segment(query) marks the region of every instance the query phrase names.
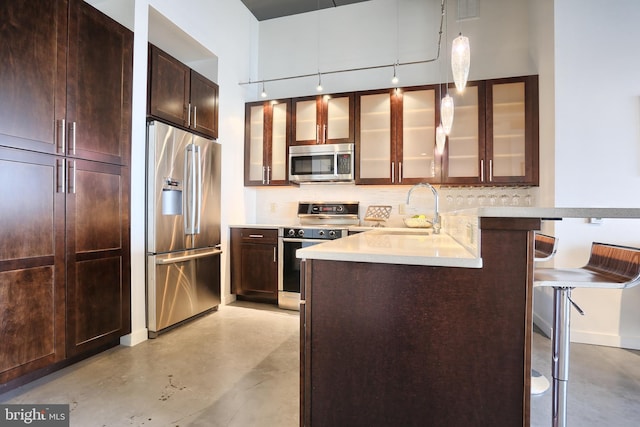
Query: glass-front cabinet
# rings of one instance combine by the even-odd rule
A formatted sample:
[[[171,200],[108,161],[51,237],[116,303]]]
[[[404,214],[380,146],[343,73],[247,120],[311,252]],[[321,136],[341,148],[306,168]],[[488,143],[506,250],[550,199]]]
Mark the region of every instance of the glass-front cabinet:
[[[440,159],[435,153],[435,134],[437,111],[436,106],[437,88],[432,86],[372,91],[358,94],[356,98],[356,157],[358,166],[356,170],[356,184],[411,184],[419,182],[439,183],[441,174]]]
[[[293,99],[292,145],[354,143],[354,93],[344,93],[297,98]]]
[[[449,90],[454,100],[454,118],[452,130],[447,140],[443,163],[443,183],[452,184],[477,184],[538,185],[538,87],[537,76],[522,77],[470,82],[463,93],[458,93],[452,85]]]
[[[246,186],[288,185],[287,170],[288,159],[287,152],[291,115],[291,103],[289,99],[247,103],[245,110],[245,165],[244,178]]]

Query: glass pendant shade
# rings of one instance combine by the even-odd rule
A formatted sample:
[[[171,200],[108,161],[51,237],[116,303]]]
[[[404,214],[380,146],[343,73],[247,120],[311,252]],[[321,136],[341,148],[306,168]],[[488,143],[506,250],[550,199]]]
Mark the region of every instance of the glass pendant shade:
[[[443,127],[440,123],[436,129],[436,151],[438,155],[442,155],[444,150],[446,139],[446,135],[444,131]]]
[[[453,40],[451,62],[453,78],[458,91],[464,91],[468,77],[470,65],[470,52],[469,39],[461,34]]]
[[[454,116],[454,105],[453,98],[447,94],[441,101],[441,106],[440,110],[442,127],[446,135],[449,135],[452,127]]]
[[[322,92],[323,90],[322,84],[321,81],[321,76],[319,72],[318,75],[318,85],[316,87],[316,91],[318,92]]]
[[[265,90],[264,81],[263,83],[261,95],[262,98],[266,98],[267,96],[267,94]]]

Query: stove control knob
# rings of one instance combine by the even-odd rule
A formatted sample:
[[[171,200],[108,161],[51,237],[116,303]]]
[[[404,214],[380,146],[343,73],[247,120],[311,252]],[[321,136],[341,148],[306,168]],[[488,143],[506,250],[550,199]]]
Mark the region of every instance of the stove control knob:
[[[325,230],[320,230],[319,229],[318,234],[320,237],[324,237],[326,233]]]
[[[295,236],[295,230],[293,229],[289,229],[287,233],[287,235],[291,237]]]
[[[298,236],[300,237],[304,237],[304,229],[300,229],[299,231],[298,229]]]
[[[328,232],[330,238],[333,238],[337,237],[337,232],[334,230],[330,230],[329,233]]]

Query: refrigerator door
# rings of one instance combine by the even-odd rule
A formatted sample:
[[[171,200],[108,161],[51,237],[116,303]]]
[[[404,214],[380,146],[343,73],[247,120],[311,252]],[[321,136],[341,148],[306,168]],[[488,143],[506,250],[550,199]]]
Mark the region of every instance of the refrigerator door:
[[[148,177],[147,211],[147,252],[156,254],[205,247],[211,247],[220,243],[220,163],[221,148],[220,144],[157,121],[148,123],[147,132],[148,143],[147,164]]]
[[[209,248],[200,250],[193,250],[160,255],[149,255],[147,259],[148,283],[148,323],[149,337],[155,338],[161,330],[177,324],[194,316],[215,308],[220,302],[220,256],[222,252],[218,249]]]

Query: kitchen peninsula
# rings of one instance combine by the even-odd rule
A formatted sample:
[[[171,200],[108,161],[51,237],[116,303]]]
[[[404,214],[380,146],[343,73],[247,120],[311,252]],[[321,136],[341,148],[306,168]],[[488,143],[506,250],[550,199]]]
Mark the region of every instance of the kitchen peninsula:
[[[305,426],[345,425],[354,426],[444,426],[529,425],[534,231],[539,230],[543,219],[582,218],[640,218],[640,209],[536,208],[480,208],[445,216],[443,235],[419,234],[408,232],[374,230],[298,251],[298,257],[304,259],[304,284],[301,297],[301,420]]]

